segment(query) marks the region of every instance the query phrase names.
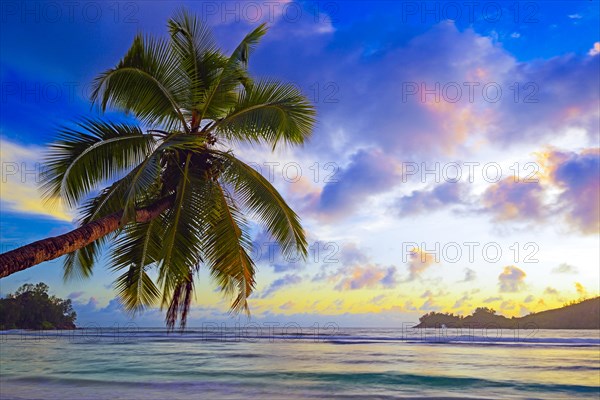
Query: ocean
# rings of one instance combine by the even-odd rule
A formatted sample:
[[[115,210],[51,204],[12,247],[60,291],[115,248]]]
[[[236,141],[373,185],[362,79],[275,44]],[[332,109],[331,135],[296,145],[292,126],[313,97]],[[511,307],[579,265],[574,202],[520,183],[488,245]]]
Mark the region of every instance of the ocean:
[[[439,330],[336,328],[286,326],[226,328],[213,324],[181,333],[167,334],[164,329],[128,327],[46,332],[6,331],[0,333],[0,398],[5,399],[208,399],[363,399],[446,398],[489,399],[594,399],[600,397],[600,331],[548,330]]]

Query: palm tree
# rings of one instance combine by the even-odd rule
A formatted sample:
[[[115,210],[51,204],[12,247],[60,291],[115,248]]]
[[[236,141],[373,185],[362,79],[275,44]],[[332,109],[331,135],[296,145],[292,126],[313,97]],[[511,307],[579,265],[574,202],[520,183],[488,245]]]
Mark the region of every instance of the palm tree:
[[[111,243],[110,269],[121,272],[114,284],[126,309],[136,312],[156,303],[167,308],[166,323],[171,330],[178,319],[183,330],[193,294],[195,274],[203,266],[207,267],[221,290],[232,298],[232,311],[248,310],[247,299],[254,287],[255,265],[249,254],[251,247],[247,217],[258,220],[279,244],[284,254],[307,254],[307,243],[299,218],[270,183],[251,167],[235,157],[230,148],[235,143],[267,143],[274,149],[278,145],[302,145],[311,134],[315,121],[315,107],[292,85],[270,80],[252,80],[247,71],[248,57],[267,30],[263,23],[247,35],[229,57],[215,46],[209,29],[196,17],[181,9],[168,22],[169,40],[137,35],[131,47],[117,66],[102,73],[94,82],[92,101],[104,111],[111,106],[133,115],[143,126],[86,118],[60,130],[56,142],[50,146],[42,189],[49,200],[58,198],[67,206],[79,209],[80,227],[64,235],[39,241],[0,255],[0,278],[66,254],[64,265],[65,278],[76,276],[89,277],[103,247]],[[156,283],[149,275],[151,268],[157,271]]]

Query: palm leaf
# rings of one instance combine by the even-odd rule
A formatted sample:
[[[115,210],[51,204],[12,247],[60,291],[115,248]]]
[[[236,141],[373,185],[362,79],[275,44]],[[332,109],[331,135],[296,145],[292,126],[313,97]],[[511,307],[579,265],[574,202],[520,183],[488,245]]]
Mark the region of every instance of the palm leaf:
[[[77,124],[78,128],[63,128],[59,131],[58,140],[51,145],[46,157],[46,172],[43,177],[42,188],[45,197],[49,199],[60,197],[71,207],[75,207],[80,201],[100,184],[115,178],[123,171],[131,168],[144,159],[154,146],[155,140],[152,135],[145,135],[139,127],[131,125],[111,123],[99,120],[85,119]]]
[[[99,104],[103,112],[110,105],[133,114],[142,121],[154,124],[164,124],[170,129],[174,128],[187,129],[187,125],[179,105],[189,87],[189,83],[179,68],[175,68],[176,60],[167,41],[137,35],[129,51],[117,66],[102,73],[94,82],[92,94],[92,101]]]
[[[211,57],[218,54],[211,32],[207,25],[203,24],[197,17],[189,14],[186,10],[182,9],[177,12],[175,16],[168,21],[169,30],[171,35],[171,45],[180,67],[186,74],[189,84],[188,95],[184,107],[189,113],[198,109],[198,106],[204,102],[206,88],[211,79],[211,70],[216,70],[214,63],[209,62],[215,58]]]
[[[281,246],[283,255],[290,256],[295,253],[306,258],[308,245],[299,217],[287,204],[270,182],[254,169],[229,153],[215,151],[214,153],[223,160],[224,168],[222,179],[232,185],[241,204],[257,217],[260,222],[266,227],[268,231],[278,242]]]
[[[204,234],[203,256],[212,276],[226,294],[238,293],[231,306],[234,313],[243,310],[248,311],[246,300],[253,291],[254,285],[255,266],[248,254],[251,250],[252,244],[248,232],[247,222],[237,207],[233,198],[218,184],[213,183],[208,201],[213,203],[212,212],[208,215],[210,219],[210,226]]]
[[[106,236],[95,241],[84,247],[66,255],[63,264],[63,279],[65,282],[71,279],[80,278],[90,278],[93,272],[93,268],[98,259],[101,250],[106,243],[111,237]]]
[[[229,110],[234,107],[238,99],[238,87],[242,84],[246,86],[250,85],[251,80],[246,70],[250,54],[267,30],[266,25],[263,23],[244,37],[228,59],[222,59],[222,63],[217,79],[213,79],[210,83],[203,100],[204,105],[201,114],[200,119],[207,117],[208,118],[216,119],[224,117]]]
[[[165,214],[166,228],[162,241],[159,272],[159,282],[162,286],[163,295],[162,304],[167,304],[171,296],[182,280],[186,280],[190,272],[195,271],[201,262],[199,236],[202,230],[202,221],[198,217],[200,213],[193,188],[197,183],[192,172],[191,161],[191,152],[186,159],[185,165],[180,178],[175,201],[173,207]]]
[[[194,288],[193,275],[191,272],[187,278],[180,280],[174,288],[166,315],[166,322],[168,330],[172,331],[177,320],[180,319],[180,328],[182,332],[184,330],[187,322],[187,317],[190,309]]]
[[[280,142],[292,145],[302,144],[311,135],[315,122],[315,110],[311,103],[305,98],[295,86],[266,80],[251,84],[241,92],[236,105],[225,118],[221,120],[214,126],[214,130],[223,137],[228,140],[236,142],[262,142],[270,144],[274,147]]]
[[[232,63],[241,63],[245,67],[249,66],[248,65],[250,54],[253,52],[260,40],[266,33],[268,29],[265,22],[246,35],[231,55],[230,59]]]
[[[123,207],[122,224],[135,220],[136,208],[140,205],[142,199],[146,199],[147,195],[154,188],[160,185],[161,172],[162,170],[160,164],[161,150],[164,150],[165,145],[163,144],[151,154],[127,177],[128,181],[125,195],[123,199]]]
[[[163,230],[161,217],[149,222],[133,224],[127,226],[117,240],[113,249],[112,264],[111,269],[116,270],[126,269],[126,271],[116,279],[115,284],[124,307],[134,313],[154,304],[160,296],[160,291],[146,272],[147,267],[159,261],[161,250]]]

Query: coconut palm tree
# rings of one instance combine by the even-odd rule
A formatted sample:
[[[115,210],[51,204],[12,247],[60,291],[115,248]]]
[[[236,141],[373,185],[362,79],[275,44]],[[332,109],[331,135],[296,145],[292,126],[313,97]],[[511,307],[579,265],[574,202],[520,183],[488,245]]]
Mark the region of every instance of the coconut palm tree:
[[[64,235],[39,241],[0,255],[0,278],[63,255],[65,278],[76,276],[89,277],[104,245],[111,244],[110,268],[120,272],[114,283],[124,306],[134,312],[159,303],[167,308],[166,325],[172,330],[178,319],[183,329],[193,295],[194,279],[199,268],[206,266],[221,290],[232,299],[232,311],[248,310],[247,299],[254,287],[255,265],[249,254],[251,242],[247,217],[259,221],[279,244],[284,254],[307,254],[307,243],[299,218],[270,183],[262,175],[234,156],[231,146],[240,143],[264,143],[274,148],[279,145],[301,145],[311,134],[315,121],[315,108],[293,85],[271,80],[252,80],[247,69],[249,55],[267,30],[264,24],[249,32],[229,57],[217,48],[207,27],[196,17],[182,9],[168,21],[169,40],[137,35],[130,49],[116,66],[102,73],[94,82],[92,100],[103,111],[112,107],[133,115],[144,128],[134,124],[109,122],[95,118],[82,119],[59,130],[57,141],[50,146],[42,188],[47,199],[57,199],[80,212],[80,227]],[[150,270],[156,270],[156,280],[151,279]]]

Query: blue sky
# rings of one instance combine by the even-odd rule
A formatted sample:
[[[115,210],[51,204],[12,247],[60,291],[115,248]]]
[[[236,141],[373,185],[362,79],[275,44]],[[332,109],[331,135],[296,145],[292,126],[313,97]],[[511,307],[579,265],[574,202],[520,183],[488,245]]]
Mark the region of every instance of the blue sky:
[[[117,63],[138,31],[166,36],[166,21],[182,4],[203,16],[224,48],[230,50],[254,26],[266,20],[271,29],[251,59],[250,72],[296,83],[317,106],[319,125],[306,147],[269,153],[269,149],[238,148],[235,153],[259,166],[303,218],[315,256],[305,264],[268,256],[259,228],[254,241],[262,247],[257,293],[250,302],[257,319],[333,321],[351,325],[394,324],[433,310],[465,312],[486,303],[512,316],[560,305],[575,298],[599,293],[598,225],[600,33],[599,6],[597,1],[561,1],[497,3],[380,1],[308,2],[163,2],[145,1],[57,3],[3,1],[0,43],[2,189],[0,193],[2,250],[72,229],[73,212],[43,207],[36,188],[45,143],[52,141],[56,126],[83,115],[98,113],[88,104],[89,85],[97,74]],[[7,294],[25,282],[46,281],[57,294],[73,298],[82,322],[127,321],[110,286],[114,275],[100,264],[91,280],[63,282],[59,259],[1,280],[0,293]],[[206,273],[192,318],[198,320],[226,318],[227,304],[214,290]],[[134,320],[143,324],[161,325],[161,312],[152,310]],[[498,261],[480,249],[502,249]],[[127,118],[112,111],[106,118]],[[464,256],[452,263],[457,248]],[[463,175],[453,183],[458,166]]]

